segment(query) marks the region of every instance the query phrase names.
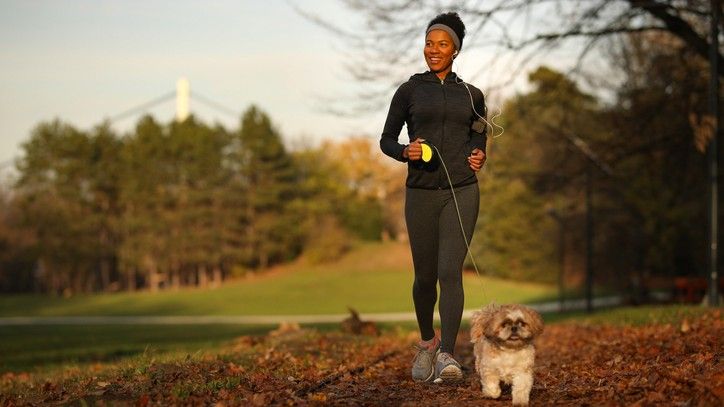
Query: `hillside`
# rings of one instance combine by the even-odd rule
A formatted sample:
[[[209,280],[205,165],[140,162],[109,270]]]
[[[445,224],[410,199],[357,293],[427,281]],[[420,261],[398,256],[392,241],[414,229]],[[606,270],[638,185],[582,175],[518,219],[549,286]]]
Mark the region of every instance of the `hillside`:
[[[413,276],[409,248],[406,243],[362,243],[338,261],[322,265],[310,265],[300,261],[247,277],[225,282],[221,287],[214,289],[191,288],[162,291],[158,293],[142,292],[108,293],[89,295],[80,295],[64,298],[33,295],[8,295],[0,298],[0,316],[91,316],[134,315],[291,315],[314,314],[345,314],[349,305],[364,313],[395,312],[409,312],[413,310],[411,288]],[[474,308],[494,300],[498,302],[533,302],[554,298],[555,290],[552,286],[478,277],[474,274],[465,273],[466,308]]]

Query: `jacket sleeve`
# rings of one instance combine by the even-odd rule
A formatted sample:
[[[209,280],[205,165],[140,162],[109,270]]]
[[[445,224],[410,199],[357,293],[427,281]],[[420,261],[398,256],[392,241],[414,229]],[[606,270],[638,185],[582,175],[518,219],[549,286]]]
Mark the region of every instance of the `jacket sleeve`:
[[[406,146],[398,142],[400,132],[408,117],[409,109],[410,88],[406,82],[398,88],[392,99],[380,141],[380,149],[387,155],[399,161],[404,162],[409,161],[403,157],[403,152]]]
[[[485,154],[486,150],[488,126],[487,123],[482,133],[478,133],[471,129],[469,133],[470,135],[470,140],[468,143],[470,154],[476,148],[481,149]],[[487,120],[487,109],[484,98],[484,94],[479,89],[472,87],[473,92],[474,106],[476,112],[481,115]],[[477,114],[474,113],[474,120],[478,120],[479,118]]]

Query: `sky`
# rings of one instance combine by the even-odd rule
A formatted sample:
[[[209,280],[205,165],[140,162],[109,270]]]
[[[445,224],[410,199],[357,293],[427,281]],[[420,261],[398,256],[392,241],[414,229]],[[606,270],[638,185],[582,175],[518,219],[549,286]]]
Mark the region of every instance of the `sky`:
[[[253,103],[268,113],[287,142],[291,144],[324,139],[342,139],[356,134],[377,137],[383,126],[386,109],[352,118],[343,118],[325,113],[320,107],[320,99],[350,94],[352,90],[344,66],[344,56],[332,35],[303,17],[285,0],[198,1],[178,0],[82,0],[51,1],[0,0],[0,171],[22,154],[21,146],[38,123],[58,118],[82,130],[90,130],[101,121],[175,90],[178,78],[187,77],[192,91],[191,112],[207,124],[220,123],[229,129],[238,128],[239,115]],[[350,21],[354,17],[335,0],[293,0],[305,9],[339,21]],[[175,101],[171,100],[147,111],[164,123],[175,117]],[[194,91],[239,114],[231,115],[206,107],[193,99]],[[133,129],[140,114],[112,122],[113,129],[122,134]],[[465,57],[457,60],[465,70]],[[425,71],[423,57],[418,71]]]

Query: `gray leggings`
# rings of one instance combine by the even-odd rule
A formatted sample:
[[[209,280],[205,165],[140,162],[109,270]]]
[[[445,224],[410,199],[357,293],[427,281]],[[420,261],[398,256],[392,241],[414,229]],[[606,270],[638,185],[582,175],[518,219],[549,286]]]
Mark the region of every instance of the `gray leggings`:
[[[467,250],[462,234],[451,190],[433,190],[406,188],[405,215],[413,260],[415,276],[413,287],[413,297],[418,324],[423,341],[434,338],[433,319],[434,308],[437,300],[437,285],[438,279],[440,284],[440,298],[439,311],[441,322],[441,351],[453,354],[456,339],[462,316],[464,301],[464,294],[462,280],[462,268]],[[467,238],[471,240],[477,219],[480,199],[478,185],[476,183],[454,189],[457,199],[463,224]]]

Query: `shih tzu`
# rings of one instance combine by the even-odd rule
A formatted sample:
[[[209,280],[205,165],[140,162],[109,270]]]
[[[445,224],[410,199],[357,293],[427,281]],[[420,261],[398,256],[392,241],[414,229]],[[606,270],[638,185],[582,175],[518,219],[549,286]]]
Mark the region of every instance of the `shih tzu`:
[[[512,401],[514,405],[527,405],[533,384],[533,370],[535,355],[535,349],[533,341],[543,330],[543,320],[537,312],[528,307],[520,305],[503,305],[491,304],[481,310],[474,313],[471,320],[471,341],[474,345],[475,367],[480,376],[484,396],[497,399],[501,394],[500,381],[512,385]]]

